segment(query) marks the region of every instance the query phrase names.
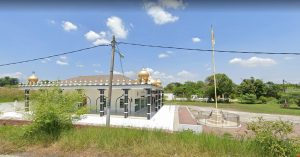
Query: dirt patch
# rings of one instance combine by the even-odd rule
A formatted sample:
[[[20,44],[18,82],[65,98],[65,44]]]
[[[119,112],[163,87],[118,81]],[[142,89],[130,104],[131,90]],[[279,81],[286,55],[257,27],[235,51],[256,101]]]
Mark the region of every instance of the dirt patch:
[[[26,120],[18,120],[4,119],[0,119],[0,125],[11,125],[18,126],[31,124],[33,122]]]
[[[246,137],[254,135],[252,133],[252,132],[247,129],[247,124],[245,123],[241,123],[241,127],[237,128],[221,128],[205,126],[203,124],[203,132],[207,133],[211,133],[219,135],[221,135],[221,136],[228,133],[234,136],[235,137]],[[289,136],[294,137],[300,137],[300,124],[294,124],[294,132]]]

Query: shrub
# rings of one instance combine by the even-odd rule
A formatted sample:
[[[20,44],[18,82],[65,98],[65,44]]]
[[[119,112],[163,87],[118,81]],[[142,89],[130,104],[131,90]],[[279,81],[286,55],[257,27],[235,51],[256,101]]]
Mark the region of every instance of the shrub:
[[[300,107],[300,99],[299,97],[296,101],[297,106]]]
[[[69,92],[63,93],[59,88],[55,88],[48,90],[41,90],[33,95],[32,98],[33,123],[27,129],[25,135],[29,137],[34,137],[41,138],[46,137],[52,139],[57,139],[62,131],[70,129],[72,125],[72,115],[76,113],[77,109],[77,104],[82,98],[82,94],[75,92]]]
[[[260,103],[265,104],[267,103],[267,98],[263,96],[260,96],[259,99]]]
[[[278,100],[276,98],[272,97],[267,97],[266,99],[268,104],[278,104]]]
[[[262,148],[265,153],[270,155],[273,156],[284,157],[293,155],[294,157],[297,152],[296,141],[288,136],[293,130],[293,124],[290,122],[285,122],[280,120],[278,121],[267,121],[263,120],[260,116],[257,121],[255,121],[248,123],[247,128],[255,133],[255,142]]]
[[[252,94],[246,94],[242,96],[241,99],[241,103],[246,104],[252,104],[256,103],[256,98],[257,100],[256,95]]]

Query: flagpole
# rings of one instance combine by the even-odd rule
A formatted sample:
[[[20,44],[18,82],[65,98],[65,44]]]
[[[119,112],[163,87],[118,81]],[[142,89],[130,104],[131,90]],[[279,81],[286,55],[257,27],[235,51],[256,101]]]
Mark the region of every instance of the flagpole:
[[[212,45],[212,62],[213,70],[214,86],[215,102],[215,106],[216,110],[218,108],[217,99],[217,88],[216,81],[215,70],[216,72],[215,67],[215,62],[214,49],[215,41],[214,36],[213,27],[211,24],[211,29]]]

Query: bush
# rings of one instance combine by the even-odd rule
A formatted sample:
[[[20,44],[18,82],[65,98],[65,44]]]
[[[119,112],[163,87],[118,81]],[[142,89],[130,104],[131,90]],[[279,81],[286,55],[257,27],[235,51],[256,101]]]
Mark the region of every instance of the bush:
[[[263,120],[260,116],[257,121],[255,121],[248,123],[247,128],[255,133],[255,142],[262,148],[265,153],[270,155],[273,156],[282,157],[291,156],[295,156],[297,152],[296,141],[288,136],[293,130],[293,125],[291,122],[277,121],[267,121]]]
[[[297,106],[300,107],[300,99],[299,97],[296,101]]]
[[[246,104],[255,104],[256,102],[256,98],[257,100],[256,95],[252,94],[246,94],[242,96],[241,99],[241,103]]]
[[[42,90],[32,95],[33,99],[32,100],[33,122],[27,129],[25,135],[29,137],[33,137],[42,138],[46,137],[52,139],[57,139],[62,132],[71,128],[72,126],[72,115],[77,112],[77,104],[82,98],[82,94],[75,92],[68,92],[64,93],[58,88],[47,90]]]
[[[278,100],[276,98],[272,97],[267,97],[266,100],[267,100],[267,104],[278,104]]]
[[[260,96],[259,99],[260,103],[265,104],[267,103],[267,98],[263,96]]]

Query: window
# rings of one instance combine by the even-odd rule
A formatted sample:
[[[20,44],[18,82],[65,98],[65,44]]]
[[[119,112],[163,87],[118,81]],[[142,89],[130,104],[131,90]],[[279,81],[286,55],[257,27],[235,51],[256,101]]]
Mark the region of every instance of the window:
[[[124,99],[120,99],[120,108],[124,108]]]

